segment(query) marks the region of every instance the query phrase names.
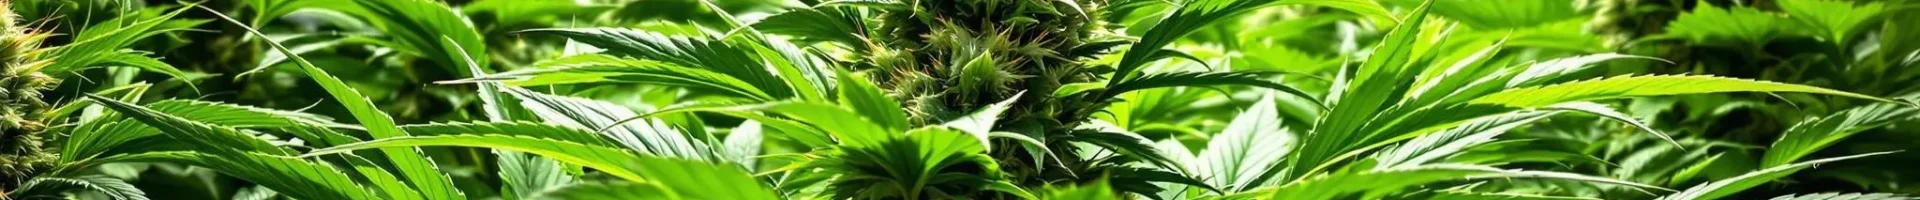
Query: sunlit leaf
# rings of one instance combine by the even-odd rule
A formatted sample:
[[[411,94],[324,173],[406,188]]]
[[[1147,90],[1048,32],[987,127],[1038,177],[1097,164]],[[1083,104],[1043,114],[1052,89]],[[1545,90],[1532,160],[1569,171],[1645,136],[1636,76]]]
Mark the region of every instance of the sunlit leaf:
[[[866,76],[848,74],[843,72],[838,77],[838,102],[843,106],[851,108],[869,120],[873,120],[874,124],[878,124],[890,131],[905,131],[909,125],[904,106],[894,99],[888,96],[887,92],[871,83]],[[997,117],[997,110],[992,117]],[[990,127],[992,119],[988,119]]]
[[[550,139],[590,145],[609,146],[619,146],[591,130],[587,130],[550,123],[546,123],[522,121],[512,121],[508,122],[457,122],[405,125],[399,127],[415,136],[456,135],[467,134],[502,135],[510,135]]]
[[[641,166],[639,173],[646,178],[646,182],[582,183],[540,193],[536,199],[685,199],[689,200],[702,199],[772,200],[779,199],[772,190],[745,172],[734,167],[716,165],[698,161],[661,158],[641,157],[632,165]]]
[[[1370,172],[1339,174],[1310,178],[1292,183],[1264,192],[1269,198],[1290,199],[1339,199],[1350,194],[1364,195],[1363,199],[1376,199],[1402,188],[1449,180],[1528,178],[1563,180],[1629,186],[1643,188],[1660,188],[1648,185],[1569,173],[1538,171],[1506,170],[1482,166],[1441,164],[1386,169]]]
[[[1388,33],[1360,67],[1348,78],[1346,68],[1342,71],[1327,101],[1334,102],[1327,114],[1317,121],[1309,134],[1303,134],[1298,147],[1286,162],[1292,170],[1289,178],[1297,179],[1341,154],[1347,154],[1351,147],[1369,143],[1361,140],[1372,136],[1362,129],[1382,112],[1396,103],[1392,101],[1397,93],[1406,90],[1417,75],[1423,71],[1408,65],[1417,57],[1414,53],[1432,1],[1428,1],[1407,14],[1397,26]]]
[[[1016,94],[1005,100],[987,106],[970,114],[946,122],[942,125],[956,129],[973,136],[978,139],[982,145],[990,145],[989,135],[994,127],[994,123],[1000,119],[1000,115],[1004,112],[1025,93]]]
[[[776,98],[792,97],[794,89],[786,84],[755,57],[756,53],[749,48],[738,47],[724,42],[707,39],[665,35],[658,33],[639,30],[604,28],[576,28],[572,29],[540,29],[521,31],[524,33],[560,36],[608,50],[604,53],[611,55],[659,61],[687,67],[695,67],[708,70],[736,78],[750,84]]]
[[[1633,58],[1646,59],[1658,59],[1650,57],[1608,53],[1561,58],[1537,62],[1525,68],[1525,70],[1516,75],[1506,83],[1506,87],[1517,87],[1530,86],[1560,78],[1566,75],[1573,74],[1594,67],[1596,63],[1613,60]]]
[[[1435,200],[1598,200],[1598,198],[1576,197],[1551,196],[1524,194],[1487,193],[1467,192],[1452,192],[1445,191],[1439,192],[1430,199]]]
[[[1559,110],[1564,110],[1582,112],[1599,116],[1616,121],[1625,123],[1657,137],[1675,146],[1682,146],[1669,135],[1653,128],[1648,124],[1619,111],[1608,105],[1589,102],[1570,102],[1546,106],[1544,109]]]
[[[450,81],[442,83],[457,83],[495,81],[504,81],[511,84],[525,86],[539,86],[563,84],[602,83],[636,83],[682,87],[694,91],[763,100],[772,100],[774,97],[757,87],[734,77],[704,69],[686,67],[655,61],[629,59],[597,54],[584,54],[543,61],[537,64],[540,68],[518,70],[463,80]]]
[[[1786,165],[1860,132],[1886,125],[1895,121],[1902,120],[1903,116],[1912,116],[1917,112],[1914,106],[1886,103],[1880,103],[1845,110],[1823,117],[1807,119],[1791,126],[1766,151],[1760,167],[1770,167]]]
[[[175,16],[190,9],[182,7],[151,18],[142,18],[138,15],[129,15],[103,22],[104,26],[94,26],[82,31],[76,37],[74,43],[52,48],[44,55],[53,62],[39,70],[51,74],[57,74],[89,68],[104,63],[122,63],[175,76],[177,78],[185,78],[179,70],[163,63],[156,63],[141,55],[122,50],[137,41],[167,31],[177,31],[164,29],[163,25]]]
[[[816,41],[835,42],[845,45],[860,45],[865,36],[863,31],[859,27],[864,25],[858,15],[848,9],[825,7],[817,7],[792,10],[768,17],[758,22],[754,22],[752,26],[766,33],[788,35],[794,36],[807,41]]]
[[[293,151],[275,145],[269,142],[241,132],[231,127],[216,126],[194,121],[160,112],[149,108],[138,106],[104,97],[90,95],[86,96],[91,98],[107,108],[117,111],[152,127],[170,137],[193,144],[195,149],[206,152],[217,152],[230,155],[234,154],[258,152],[267,155],[277,155],[281,156],[292,155]]]
[[[757,158],[763,151],[764,138],[761,124],[756,121],[748,120],[732,130],[724,139],[722,144],[725,146],[726,160],[739,164],[750,171],[755,171],[759,163]]]
[[[581,98],[549,95],[518,88],[508,88],[506,92],[521,100],[521,105],[546,122],[578,129],[601,130],[600,135],[638,153],[665,157],[714,160],[715,156],[705,144],[658,119],[645,119],[623,124],[623,120],[639,117],[633,110],[613,103]]]
[[[1493,138],[1526,124],[1543,119],[1555,113],[1549,112],[1522,112],[1490,116],[1470,120],[1462,124],[1442,131],[1426,134],[1401,144],[1384,149],[1374,157],[1381,169],[1386,169],[1431,164],[1464,151],[1471,147],[1493,141]]]
[[[1580,81],[1535,87],[1505,90],[1475,99],[1470,103],[1499,105],[1524,108],[1537,107],[1566,102],[1615,99],[1631,97],[1736,92],[1794,92],[1823,94],[1889,102],[1893,101],[1880,98],[1847,92],[1803,85],[1712,76],[1688,75],[1658,75],[1638,76],[1625,75],[1608,78]]]
[[[634,181],[644,181],[629,164],[638,162],[639,155],[625,150],[614,147],[589,145],[549,139],[507,135],[479,135],[463,134],[461,135],[411,136],[387,138],[358,143],[348,144],[308,152],[302,157],[309,157],[348,152],[356,150],[395,147],[443,146],[480,147],[524,152],[551,158],[564,162],[590,167],[613,176]]]
[[[1214,136],[1208,143],[1207,147],[1198,154],[1198,159],[1191,163],[1195,175],[1202,176],[1208,184],[1219,188],[1224,192],[1239,192],[1262,186],[1263,180],[1272,176],[1278,171],[1279,163],[1292,147],[1295,137],[1280,124],[1273,94],[1267,94],[1233,119],[1222,132]]]
[[[1146,74],[1127,81],[1122,81],[1107,88],[1106,94],[1116,95],[1139,90],[1168,87],[1195,86],[1209,86],[1244,85],[1276,90],[1299,97],[1308,98],[1315,98],[1315,96],[1290,86],[1284,85],[1279,82],[1267,80],[1267,78],[1279,73],[1265,72],[1164,72]]]

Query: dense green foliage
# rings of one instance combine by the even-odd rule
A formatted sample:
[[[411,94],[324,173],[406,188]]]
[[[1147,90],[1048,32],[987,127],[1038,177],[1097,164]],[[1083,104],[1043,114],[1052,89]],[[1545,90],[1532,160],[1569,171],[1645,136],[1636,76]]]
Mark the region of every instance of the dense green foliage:
[[[1914,199],[1920,139],[1920,26],[1920,0],[1161,0],[246,0],[190,2],[143,0],[0,0],[0,159],[0,199],[1355,199]]]

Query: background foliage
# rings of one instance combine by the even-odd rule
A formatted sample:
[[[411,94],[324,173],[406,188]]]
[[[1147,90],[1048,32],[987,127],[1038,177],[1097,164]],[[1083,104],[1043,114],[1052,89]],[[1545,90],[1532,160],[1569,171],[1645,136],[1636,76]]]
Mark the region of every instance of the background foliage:
[[[1920,2],[1907,0],[479,0],[2,0],[7,11],[0,35],[0,192],[11,199],[1910,199],[1920,180],[1910,164],[1920,160],[1920,35]]]

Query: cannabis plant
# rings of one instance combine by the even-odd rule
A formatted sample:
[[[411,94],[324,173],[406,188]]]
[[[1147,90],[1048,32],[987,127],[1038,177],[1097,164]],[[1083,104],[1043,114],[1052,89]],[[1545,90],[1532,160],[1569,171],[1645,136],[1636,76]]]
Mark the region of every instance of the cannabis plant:
[[[1590,101],[1642,96],[1750,91],[1819,93],[1882,100],[1867,96],[1804,86],[1706,76],[1622,76],[1586,81],[1565,82],[1593,62],[1623,58],[1607,54],[1538,61],[1538,65],[1495,66],[1502,45],[1471,46],[1476,41],[1448,41],[1445,27],[1427,23],[1425,3],[1402,20],[1360,67],[1343,71],[1325,99],[1265,79],[1261,72],[1162,72],[1142,70],[1146,63],[1181,53],[1159,49],[1193,29],[1232,14],[1275,4],[1267,1],[1195,1],[1178,7],[1131,45],[1107,74],[1081,60],[1032,59],[1018,52],[1048,52],[1046,36],[1032,44],[1003,38],[1023,33],[1023,23],[972,26],[937,16],[984,16],[992,20],[1001,9],[1034,5],[979,0],[980,7],[912,1],[882,1],[827,5],[768,18],[773,21],[809,18],[842,25],[821,30],[775,25],[740,26],[721,36],[674,36],[644,31],[600,28],[535,30],[528,33],[558,35],[607,49],[603,54],[557,59],[549,69],[514,72],[460,82],[506,80],[523,85],[575,84],[608,81],[679,86],[740,100],[682,104],[649,115],[707,112],[751,119],[802,143],[808,159],[783,168],[780,185],[799,188],[790,195],[817,195],[844,198],[951,198],[965,196],[1031,195],[1021,185],[1067,184],[1104,179],[1126,193],[1177,197],[1269,195],[1310,199],[1341,197],[1360,192],[1369,197],[1398,194],[1388,186],[1377,193],[1343,184],[1319,185],[1313,183],[1405,175],[1468,172],[1468,177],[1546,177],[1659,189],[1648,185],[1560,173],[1500,170],[1486,166],[1437,164],[1433,159],[1459,152],[1450,149],[1476,145],[1485,141],[1461,139],[1471,133],[1503,133],[1502,124],[1523,124],[1533,117],[1572,111],[1618,117],[1610,107]],[[1268,111],[1242,117],[1200,155],[1200,164],[1178,164],[1186,155],[1163,152],[1154,142],[1089,116],[1123,94],[1152,87],[1223,85],[1258,85],[1331,106],[1308,127],[1284,128],[1261,118]],[[812,33],[868,33],[848,45],[867,54],[852,62],[874,71],[821,74],[842,70],[800,51],[778,39],[761,35],[761,29],[808,38],[840,38]],[[835,6],[870,9],[884,16],[870,23],[860,15]],[[1417,185],[1461,178],[1453,175],[1403,182]],[[828,182],[824,195],[805,183]],[[1050,2],[1041,5],[1075,5],[1084,13],[1088,4]],[[877,28],[833,31],[865,24],[877,24]],[[1098,52],[1089,54],[1060,54],[1076,57],[1102,57]],[[1047,29],[1031,35],[1077,29]],[[1058,40],[1062,43],[1089,45],[1078,40]],[[975,136],[971,140],[951,137],[960,134]],[[1036,112],[1054,116],[1035,120]],[[1075,72],[1055,75],[1054,69]]]
[[[908,6],[881,10],[865,48],[873,48],[861,64],[874,68],[872,79],[903,107],[910,126],[922,126],[947,121],[977,108],[1012,99],[1005,113],[1001,113],[999,130],[1014,130],[1045,139],[1062,138],[1085,120],[1102,102],[1047,97],[1067,84],[1090,82],[1098,79],[1094,70],[1101,67],[1087,62],[1120,42],[1099,18],[1108,2],[1100,0],[1058,1],[961,0],[957,1],[931,0],[893,2]],[[1075,166],[1079,163],[1056,165],[1036,163],[1037,155],[1023,153],[1015,143],[1001,143],[994,156],[1014,170],[1023,183],[1031,184],[1071,178],[1068,173],[1105,173],[1083,168],[1055,168],[1059,166]],[[1070,171],[1066,173],[1040,173],[1039,167]],[[1077,157],[1073,151],[1058,151],[1060,157]],[[1048,148],[1071,148],[1063,143],[1055,143]]]
[[[1702,73],[1812,85],[1878,96],[1906,97],[1915,92],[1906,85],[1915,74],[1904,55],[1915,51],[1908,36],[1910,24],[1893,18],[1912,15],[1901,14],[1894,8],[1911,2],[1893,1],[1857,1],[1795,0],[1764,3],[1732,1],[1636,2],[1643,9],[1621,14],[1631,22],[1609,22],[1637,32],[1631,38],[1636,44],[1625,48],[1624,52],[1658,57],[1674,61],[1676,65],[1617,65],[1621,67],[1646,67],[1651,71]],[[1783,144],[1773,138],[1806,137],[1805,131],[1815,121],[1859,125],[1860,138],[1830,141],[1845,146],[1875,146],[1909,136],[1894,122],[1892,128],[1869,128],[1887,124],[1865,113],[1897,114],[1899,110],[1840,99],[1750,94],[1740,95],[1645,99],[1633,102],[1633,106],[1666,108],[1668,114],[1646,116],[1669,122],[1667,129],[1708,133],[1700,141],[1725,144]],[[1914,181],[1902,178],[1825,178],[1885,173],[1868,167],[1912,156],[1908,152],[1867,158],[1848,165],[1853,167],[1814,170],[1807,173],[1819,175],[1795,179],[1792,184],[1802,186],[1831,185],[1843,182],[1873,187],[1875,191],[1896,191],[1890,188],[1875,186]],[[1745,160],[1756,156],[1727,153],[1682,152],[1652,147],[1616,148],[1620,158],[1637,160],[1654,156],[1695,160]],[[1687,176],[1661,176],[1669,170],[1648,169],[1642,177],[1691,179]],[[1857,149],[1821,151],[1831,155],[1870,153],[1876,150]],[[1752,132],[1761,134],[1717,135],[1723,132]],[[1844,136],[1853,131],[1840,131],[1830,135]],[[1738,122],[1739,126],[1726,126],[1731,122]],[[1703,174],[1721,173],[1709,170]]]
[[[139,39],[169,31],[169,26],[161,25],[179,11],[158,14],[157,18],[125,17],[112,19],[80,30],[69,44],[54,46],[42,44],[54,34],[34,28],[41,19],[25,19],[14,12],[10,2],[0,6],[0,190],[7,190],[6,196],[12,198],[39,198],[64,196],[73,191],[99,191],[117,199],[143,199],[138,191],[121,180],[83,172],[89,165],[77,163],[74,155],[68,154],[72,144],[61,145],[71,129],[55,127],[96,125],[85,121],[74,122],[76,105],[50,103],[47,92],[78,71],[111,65],[134,67],[184,78],[182,72],[143,54],[122,48]],[[102,90],[108,92],[144,91],[145,85],[136,84]],[[174,24],[170,26],[190,26],[191,22]]]
[[[1105,31],[1106,22],[1098,21],[1103,1],[885,1],[856,4],[825,3],[816,9],[794,11],[771,17],[723,37],[666,35],[650,31],[599,28],[531,30],[526,33],[558,35],[608,50],[602,53],[612,57],[577,57],[550,62],[556,68],[507,73],[477,80],[536,76],[521,85],[572,84],[583,80],[544,79],[539,77],[586,75],[615,80],[688,86],[695,92],[747,99],[751,103],[785,100],[827,101],[855,107],[854,112],[878,116],[883,132],[908,131],[909,127],[981,125],[988,127],[962,128],[992,148],[994,161],[983,164],[1009,170],[1005,176],[994,170],[982,177],[1028,185],[1090,181],[1101,174],[1127,178],[1114,181],[1142,185],[1149,181],[1195,182],[1163,168],[1144,168],[1125,165],[1132,160],[1148,160],[1168,167],[1170,162],[1145,150],[1131,149],[1129,158],[1082,160],[1075,143],[1135,147],[1144,143],[1123,134],[1102,133],[1081,126],[1116,95],[1130,91],[1161,87],[1234,84],[1289,89],[1282,85],[1260,79],[1273,73],[1245,72],[1207,72],[1151,74],[1109,84],[1097,74],[1115,67],[1090,64],[1090,60],[1125,42]],[[761,35],[760,28],[776,33],[836,42],[864,55],[842,68],[818,59],[834,57],[796,49],[794,44]],[[812,148],[830,147],[835,139],[824,136],[800,138]],[[815,18],[835,25],[802,27],[782,22]],[[874,82],[874,91],[847,87],[846,83]],[[700,77],[693,79],[635,79],[641,76]],[[853,95],[884,94],[885,100],[858,98]],[[712,107],[739,103],[722,102],[684,107]],[[877,161],[856,161],[843,164],[858,165],[884,164]],[[1258,3],[1239,2],[1227,6],[1251,7]],[[834,75],[835,70],[871,70]],[[1178,28],[1168,28],[1159,34],[1176,34]],[[825,152],[829,157],[857,155]],[[774,71],[764,70],[760,63],[775,66]],[[1222,18],[1222,12],[1205,17]]]
[[[175,98],[140,98],[142,87],[102,90],[51,112],[77,123],[47,130],[70,130],[58,149],[59,175],[86,175],[89,167],[113,163],[176,163],[210,169],[245,182],[237,198],[353,199],[1307,199],[1736,199],[1781,193],[1752,191],[1814,167],[1896,156],[1892,151],[1835,151],[1845,140],[1913,119],[1912,95],[1866,94],[1807,85],[1710,75],[1614,71],[1606,64],[1660,59],[1615,53],[1595,36],[1582,33],[1574,0],[1483,0],[1370,1],[1360,0],[894,0],[800,1],[777,13],[740,14],[715,1],[698,1],[670,8],[691,10],[698,23],[642,22],[635,26],[519,29],[518,37],[567,41],[568,49],[512,55],[545,58],[523,69],[496,73],[492,51],[525,49],[491,47],[456,6],[427,0],[283,0],[248,4],[266,17],[243,21],[212,13],[271,50],[270,64],[254,70],[299,74],[325,93],[321,107],[340,109],[348,125],[317,114]],[[407,125],[362,92],[384,89],[355,83],[341,63],[308,58],[339,56],[252,29],[279,22],[266,19],[306,8],[324,8],[370,27],[341,40],[399,56],[379,58],[432,72],[450,98],[479,103],[450,106],[479,111],[450,114],[448,121]],[[1794,102],[1836,102],[1843,110],[1808,109],[1818,117],[1796,120],[1763,150],[1735,145],[1649,117],[1673,107],[1647,99],[1716,97],[1729,94],[1764,93]],[[1889,193],[1831,193],[1845,189],[1809,188],[1779,198],[1905,198]],[[1338,27],[1338,41],[1284,28],[1238,29],[1267,26],[1265,20],[1283,20],[1276,27]],[[423,147],[484,148],[487,152],[448,155]],[[41,183],[82,182],[91,178],[69,178]],[[1729,37],[1700,33],[1699,39],[1718,40]]]

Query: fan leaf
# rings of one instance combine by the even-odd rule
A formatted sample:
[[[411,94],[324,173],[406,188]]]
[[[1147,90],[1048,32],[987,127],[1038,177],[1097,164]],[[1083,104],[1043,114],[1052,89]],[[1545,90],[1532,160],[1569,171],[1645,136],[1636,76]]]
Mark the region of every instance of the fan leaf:
[[[631,163],[638,163],[639,155],[614,147],[590,145],[542,138],[508,135],[482,135],[463,134],[459,135],[411,136],[386,138],[363,142],[342,145],[308,152],[302,157],[309,157],[348,152],[356,150],[397,147],[444,146],[473,147],[498,149],[529,153],[551,158],[563,162],[589,167],[613,176],[633,181],[646,181],[636,171]]]
[[[1803,85],[1712,76],[1690,75],[1664,75],[1634,76],[1624,75],[1609,78],[1574,82],[1527,88],[1511,89],[1480,97],[1469,102],[1475,104],[1486,104],[1522,108],[1532,108],[1568,102],[1601,100],[1648,96],[1738,92],[1791,92],[1824,94],[1888,102],[1894,101],[1860,94]]]

